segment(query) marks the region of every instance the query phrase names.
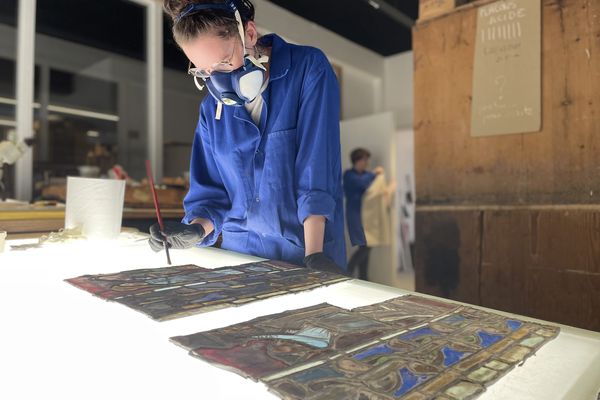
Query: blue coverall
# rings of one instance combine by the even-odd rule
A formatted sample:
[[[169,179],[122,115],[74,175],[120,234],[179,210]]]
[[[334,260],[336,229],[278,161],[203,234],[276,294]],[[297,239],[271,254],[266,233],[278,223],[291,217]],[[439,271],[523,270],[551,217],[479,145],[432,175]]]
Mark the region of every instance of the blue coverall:
[[[351,242],[353,246],[366,246],[366,240],[361,218],[362,198],[365,192],[375,179],[375,175],[371,172],[367,171],[360,173],[353,169],[350,169],[344,172],[343,181],[344,190],[346,197],[346,218],[349,236]]]
[[[263,92],[264,107],[257,127],[244,107],[224,106],[220,120],[215,119],[217,103],[212,96],[206,96],[200,107],[200,114],[193,145],[190,170],[190,189],[184,200],[185,216],[183,222],[188,224],[199,217],[211,220],[216,229],[201,242],[199,246],[210,246],[222,235],[222,248],[256,256],[302,264],[305,253],[303,221],[310,215],[321,215],[326,218],[324,247],[323,252],[342,268],[346,266],[345,254],[339,118],[340,99],[337,79],[325,55],[315,48],[290,44],[272,33],[261,38],[263,45],[272,47],[268,88]]]

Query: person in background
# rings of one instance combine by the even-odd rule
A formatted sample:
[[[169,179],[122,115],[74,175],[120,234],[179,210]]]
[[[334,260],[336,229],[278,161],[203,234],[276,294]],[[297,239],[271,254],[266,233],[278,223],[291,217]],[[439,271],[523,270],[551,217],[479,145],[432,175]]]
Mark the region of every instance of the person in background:
[[[210,94],[202,102],[191,155],[189,191],[184,201],[185,216],[182,222],[167,223],[163,232],[157,224],[151,227],[150,245],[156,252],[163,248],[163,241],[175,249],[213,245],[221,235],[223,249],[270,259],[281,260],[320,270],[344,272],[346,261],[344,236],[343,203],[339,122],[340,95],[337,79],[327,58],[318,48],[290,44],[274,33],[259,37],[254,19],[254,6],[249,0],[164,0],[164,8],[173,20],[172,30],[175,40],[190,61],[188,71],[199,90],[206,88]]]
[[[374,180],[377,175],[384,173],[384,169],[380,167],[375,168],[372,172],[368,170],[371,153],[363,148],[357,148],[351,152],[350,157],[353,167],[345,172],[343,176],[343,184],[346,201],[346,219],[349,236],[352,246],[359,246],[352,256],[348,264],[348,272],[351,276],[358,266],[359,271],[358,275],[359,279],[367,280],[367,274],[369,259],[370,249],[367,245],[361,218],[362,201],[362,197]]]

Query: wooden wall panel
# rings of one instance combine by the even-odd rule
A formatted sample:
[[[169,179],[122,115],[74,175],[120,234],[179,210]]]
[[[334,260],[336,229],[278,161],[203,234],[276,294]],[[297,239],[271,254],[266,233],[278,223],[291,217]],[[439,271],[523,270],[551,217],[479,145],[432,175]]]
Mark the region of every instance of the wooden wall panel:
[[[582,273],[578,271],[573,271],[549,269],[529,268],[527,272],[527,298],[525,315],[591,330],[600,331],[600,275]]]
[[[481,288],[481,305],[492,308],[600,331],[600,274],[598,270],[600,262],[600,210],[546,209],[508,209],[484,211],[481,244],[482,253],[480,274]]]
[[[416,287],[417,291],[496,309],[589,329],[600,331],[600,210],[582,209],[507,207],[500,209],[477,209],[442,207],[436,211],[417,211],[416,274]]]
[[[470,117],[474,45],[477,8],[469,6],[433,20],[417,24],[413,30],[415,111],[414,122],[415,133],[417,198],[420,204],[579,204],[600,203],[600,182],[597,165],[600,148],[600,22],[600,2],[596,0],[543,0],[542,77],[542,132],[482,138],[470,138]]]
[[[600,274],[600,206],[597,211],[585,210],[561,210],[536,212],[529,215],[530,235],[530,252],[527,264],[533,267],[563,271],[576,271],[581,273]]]
[[[458,212],[443,212],[417,213],[417,226],[416,259],[416,291],[474,304],[480,304],[479,283],[481,212],[477,211]]]
[[[542,132],[479,138],[470,137],[471,98],[477,7],[492,1],[481,0],[439,17],[417,23],[413,30],[415,109],[415,166],[418,203],[416,257],[417,290],[494,308],[600,331],[600,6],[599,0],[542,0]]]
[[[500,211],[486,211],[483,216],[482,243],[481,288],[481,305],[492,308],[516,313],[525,314],[527,310],[525,304],[527,299],[526,292],[526,254],[528,250],[528,241],[527,212],[523,211],[504,212]]]

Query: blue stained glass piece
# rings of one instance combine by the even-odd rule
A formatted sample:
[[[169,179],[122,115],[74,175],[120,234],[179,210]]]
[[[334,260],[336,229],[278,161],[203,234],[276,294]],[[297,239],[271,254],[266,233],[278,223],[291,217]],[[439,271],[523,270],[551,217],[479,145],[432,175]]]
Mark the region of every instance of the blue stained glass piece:
[[[423,336],[432,336],[439,335],[439,333],[427,327],[423,327],[423,328],[418,329],[400,336],[401,340],[410,340]]]
[[[506,323],[507,327],[513,331],[514,331],[521,327],[523,323],[521,321],[515,320],[510,320],[510,319],[506,321]]]
[[[224,299],[226,296],[221,293],[215,292],[214,293],[210,293],[199,299],[192,302],[208,301]]]
[[[494,334],[488,333],[484,331],[478,331],[477,333],[480,339],[480,341],[481,345],[485,348],[499,341],[503,338],[503,336],[498,334]]]
[[[392,394],[396,397],[400,397],[415,387],[419,385],[428,380],[431,376],[423,375],[416,375],[409,370],[405,367],[399,371],[402,380],[402,384],[399,389]]]
[[[360,353],[353,356],[352,358],[356,359],[357,360],[361,360],[369,357],[374,355],[389,354],[393,353],[394,351],[393,349],[388,346],[384,344],[384,345],[377,346],[366,350]]]
[[[471,354],[472,353],[463,352],[456,350],[453,349],[447,346],[442,347],[442,351],[444,358],[444,366],[448,367],[455,364],[464,358]]]

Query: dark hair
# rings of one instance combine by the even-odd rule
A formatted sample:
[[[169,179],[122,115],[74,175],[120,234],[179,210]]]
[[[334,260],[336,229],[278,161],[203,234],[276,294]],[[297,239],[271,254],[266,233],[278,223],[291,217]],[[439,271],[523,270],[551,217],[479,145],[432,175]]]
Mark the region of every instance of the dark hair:
[[[172,31],[176,42],[179,43],[185,42],[193,39],[200,34],[207,32],[211,32],[222,38],[231,38],[238,34],[238,28],[236,19],[231,13],[225,10],[204,10],[193,13],[185,17],[178,21],[178,17],[185,8],[191,4],[218,3],[225,3],[227,0],[164,0],[163,5],[166,12],[171,18],[173,22]],[[248,0],[234,0],[235,4],[239,11],[244,25],[249,21],[253,21],[255,12],[253,4]]]
[[[351,152],[350,157],[351,161],[353,165],[357,162],[363,159],[370,158],[371,156],[370,152],[367,150],[363,148],[356,148]]]

